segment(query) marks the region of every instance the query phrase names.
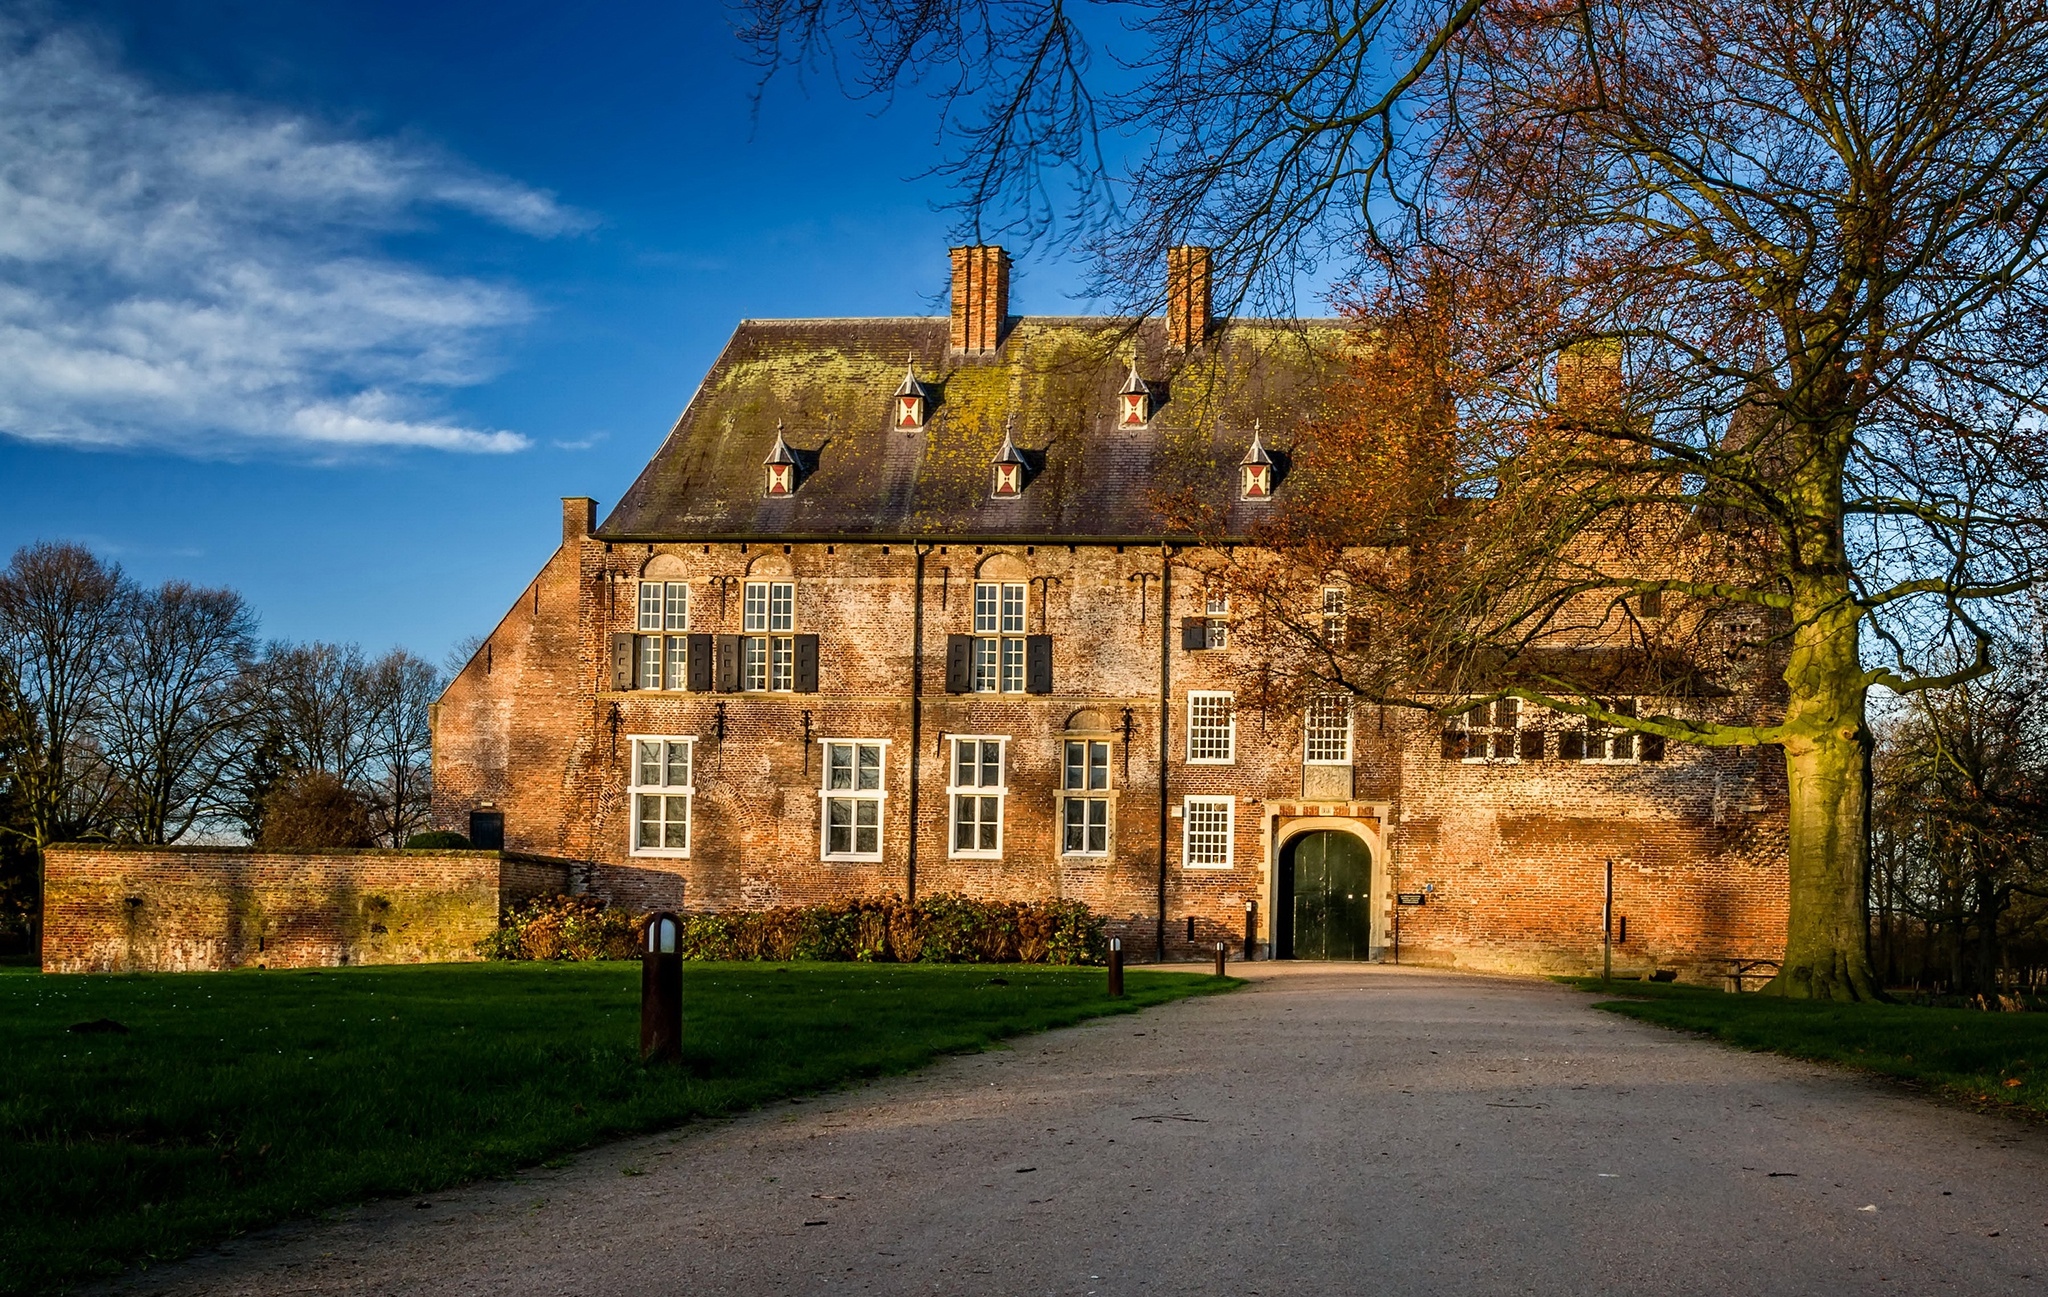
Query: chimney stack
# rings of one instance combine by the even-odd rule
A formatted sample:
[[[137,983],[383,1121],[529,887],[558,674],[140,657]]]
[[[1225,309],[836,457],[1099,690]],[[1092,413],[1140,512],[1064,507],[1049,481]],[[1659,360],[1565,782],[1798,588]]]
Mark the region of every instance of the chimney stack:
[[[1182,245],[1168,250],[1168,293],[1167,316],[1169,345],[1180,350],[1192,349],[1204,342],[1212,321],[1211,308],[1212,256],[1209,247]]]
[[[1005,251],[999,246],[979,245],[952,248],[951,347],[956,352],[984,354],[995,352],[1001,340],[1008,309],[1009,262]]]
[[[563,511],[563,544],[571,544],[588,538],[594,529],[596,500],[586,497],[563,497],[562,501]]]

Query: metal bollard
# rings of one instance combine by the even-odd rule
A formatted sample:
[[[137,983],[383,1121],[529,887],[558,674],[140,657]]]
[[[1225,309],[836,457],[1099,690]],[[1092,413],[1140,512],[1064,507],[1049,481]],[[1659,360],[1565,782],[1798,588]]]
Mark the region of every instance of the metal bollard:
[[[1214,975],[1218,977],[1226,976],[1226,946],[1224,942],[1218,940],[1215,944],[1214,953]]]
[[[1108,958],[1108,995],[1112,998],[1120,998],[1124,995],[1123,956],[1120,939],[1111,937]]]
[[[1255,958],[1255,947],[1257,931],[1257,900],[1246,901],[1245,917],[1244,958],[1249,961]]]
[[[682,1037],[679,935],[681,926],[675,913],[660,912],[650,916],[643,931],[643,964],[640,1045],[643,1062],[680,1062]]]

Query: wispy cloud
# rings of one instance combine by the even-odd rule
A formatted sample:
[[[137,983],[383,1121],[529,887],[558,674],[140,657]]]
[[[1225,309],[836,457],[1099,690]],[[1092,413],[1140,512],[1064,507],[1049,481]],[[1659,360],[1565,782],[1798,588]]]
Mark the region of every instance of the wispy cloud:
[[[471,452],[521,451],[530,442],[516,431],[471,427],[447,416],[437,397],[487,378],[493,335],[530,317],[532,305],[515,289],[437,272],[379,250],[379,236],[417,227],[441,208],[540,238],[575,230],[588,222],[546,193],[483,172],[427,147],[384,139],[363,139],[259,104],[162,92],[122,69],[107,44],[79,30],[0,19],[0,433],[28,440],[91,447],[146,447],[202,455],[278,452],[328,458],[372,448],[418,447]]]

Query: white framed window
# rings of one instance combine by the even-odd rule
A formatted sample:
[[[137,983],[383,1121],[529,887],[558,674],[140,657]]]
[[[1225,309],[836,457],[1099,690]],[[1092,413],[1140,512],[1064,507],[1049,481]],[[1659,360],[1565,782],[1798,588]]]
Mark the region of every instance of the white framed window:
[[[677,633],[666,638],[665,688],[672,690],[682,690],[687,689],[688,637]]]
[[[638,646],[638,688],[645,690],[660,690],[663,686],[663,638],[658,634],[640,636]]]
[[[1473,708],[1457,719],[1453,728],[1446,731],[1446,754],[1470,763],[1511,763],[1521,761],[1522,717],[1522,699],[1509,697]]]
[[[1610,726],[1589,718],[1586,723],[1583,760],[1591,763],[1614,764],[1633,764],[1639,760],[1639,737],[1635,732]],[[1631,698],[1617,700],[1612,707],[1612,711],[1625,716],[1634,716],[1637,712],[1637,701]]]
[[[1221,691],[1191,691],[1188,697],[1188,726],[1187,759],[1190,764],[1234,764],[1236,722],[1233,693]]]
[[[1227,595],[1211,594],[1205,598],[1205,648],[1214,650],[1227,648],[1229,639],[1229,601]]]
[[[693,793],[694,739],[685,737],[634,736],[629,739],[632,756],[630,779],[633,818],[631,855],[685,857],[689,856]]]
[[[794,630],[794,584],[790,582],[747,582],[744,588],[742,630],[768,634],[750,634],[742,640],[741,688],[746,691],[792,691],[794,687],[794,638],[786,633]]]
[[[639,588],[637,630],[660,632],[663,628],[663,601],[664,597],[663,582],[640,582]]]
[[[1006,796],[1005,763],[1007,738],[990,736],[956,736],[951,738],[950,789],[951,855],[995,857],[1002,852],[1003,803]]]
[[[974,587],[974,662],[973,683],[975,692],[1023,692],[1025,688],[1025,642],[1022,637],[1026,624],[1026,583],[977,582]]]
[[[885,798],[886,740],[823,740],[823,769],[821,795],[821,857],[827,860],[878,860],[882,858],[881,828]]]
[[[1321,622],[1322,636],[1326,645],[1333,648],[1344,648],[1346,633],[1347,593],[1342,587],[1323,587],[1321,594]]]
[[[1304,762],[1308,764],[1349,765],[1352,759],[1352,701],[1349,695],[1334,694],[1319,696],[1311,700],[1305,714],[1304,727]]]
[[[664,614],[663,629],[672,632],[688,631],[689,627],[689,586],[682,582],[666,582],[664,586]]]
[[[1227,869],[1233,867],[1234,815],[1234,796],[1189,796],[1184,799],[1183,810],[1184,831],[1183,866],[1190,869],[1208,868]]]
[[[1109,853],[1110,798],[1106,794],[1110,787],[1109,768],[1110,745],[1107,740],[1064,740],[1062,786],[1064,793],[1062,813],[1062,853],[1066,855],[1103,856]]]

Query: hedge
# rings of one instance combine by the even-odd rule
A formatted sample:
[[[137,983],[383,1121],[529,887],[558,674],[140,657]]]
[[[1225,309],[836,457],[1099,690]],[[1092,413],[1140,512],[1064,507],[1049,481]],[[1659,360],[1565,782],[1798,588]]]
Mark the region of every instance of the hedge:
[[[910,904],[894,897],[848,901],[832,905],[684,915],[680,953],[688,960],[774,960],[1090,964],[1104,962],[1107,944],[1102,920],[1081,903],[982,901],[946,893]],[[642,917],[587,896],[555,896],[538,899],[506,916],[499,930],[479,943],[486,958],[506,960],[636,959]]]

